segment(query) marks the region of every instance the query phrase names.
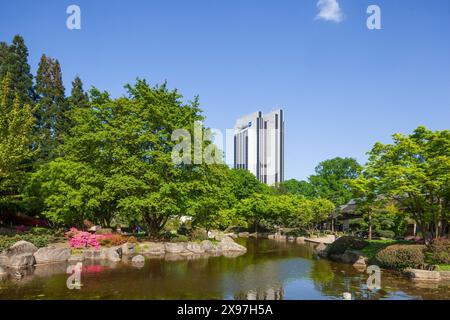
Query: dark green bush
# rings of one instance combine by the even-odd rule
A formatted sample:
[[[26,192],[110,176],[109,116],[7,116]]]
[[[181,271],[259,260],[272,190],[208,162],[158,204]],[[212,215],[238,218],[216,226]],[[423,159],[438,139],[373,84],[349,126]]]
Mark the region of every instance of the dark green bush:
[[[390,230],[378,230],[374,233],[378,236],[384,238],[394,239],[395,237],[395,232],[394,232]]]
[[[37,235],[29,233],[25,233],[23,234],[17,234],[13,236],[0,236],[0,251],[2,251],[8,248],[14,244],[16,242],[22,240],[27,241],[32,243],[37,247],[44,247],[46,246],[55,239],[51,236],[47,235]]]
[[[445,238],[437,238],[439,239],[434,239],[431,243],[428,248],[429,254],[430,252],[430,257],[433,262],[437,264],[450,264],[450,240]]]
[[[375,258],[378,264],[382,267],[392,269],[396,269],[415,268],[419,267],[424,264],[425,257],[424,252],[426,246],[422,245],[392,245],[383,249],[376,254]]]
[[[328,253],[329,254],[341,254],[345,252],[345,251],[349,249],[354,250],[360,250],[367,246],[368,242],[358,238],[350,236],[344,236],[339,238],[329,246]]]

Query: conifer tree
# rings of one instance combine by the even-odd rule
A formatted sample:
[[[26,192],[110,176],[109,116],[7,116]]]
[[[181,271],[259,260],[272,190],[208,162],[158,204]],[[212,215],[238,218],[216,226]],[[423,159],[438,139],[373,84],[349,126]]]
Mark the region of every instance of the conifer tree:
[[[36,78],[36,92],[38,96],[38,106],[36,114],[37,122],[37,130],[39,137],[40,151],[40,159],[45,161],[54,158],[56,154],[56,147],[61,144],[64,136],[68,132],[69,122],[68,116],[69,105],[65,97],[65,89],[62,82],[62,77],[60,65],[58,61],[43,55],[40,61]]]

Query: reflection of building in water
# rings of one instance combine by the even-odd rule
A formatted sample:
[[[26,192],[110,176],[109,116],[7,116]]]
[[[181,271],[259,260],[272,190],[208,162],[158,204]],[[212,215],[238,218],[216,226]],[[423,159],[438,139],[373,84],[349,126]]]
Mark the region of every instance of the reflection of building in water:
[[[254,290],[250,290],[246,292],[239,292],[233,297],[237,300],[283,300],[284,298],[284,292],[283,288],[281,284],[277,284],[273,286],[268,288],[261,288]]]

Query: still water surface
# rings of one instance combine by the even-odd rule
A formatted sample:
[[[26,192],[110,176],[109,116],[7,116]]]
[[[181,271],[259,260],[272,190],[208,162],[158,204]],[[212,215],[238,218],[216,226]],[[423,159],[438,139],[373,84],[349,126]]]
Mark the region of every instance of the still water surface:
[[[343,292],[351,292],[354,299],[450,299],[450,284],[425,284],[415,283],[392,271],[383,270],[381,279],[382,289],[374,293],[367,289],[366,282],[368,275],[357,271],[351,266],[332,262],[315,258],[312,245],[281,242],[263,239],[237,239],[249,249],[246,254],[235,258],[215,257],[173,261],[157,258],[147,258],[145,265],[140,268],[124,263],[84,264],[81,280],[82,286],[80,290],[69,290],[66,285],[67,276],[65,263],[36,268],[20,279],[14,277],[14,273],[0,280],[0,299],[305,299],[309,300],[328,299],[342,299]]]

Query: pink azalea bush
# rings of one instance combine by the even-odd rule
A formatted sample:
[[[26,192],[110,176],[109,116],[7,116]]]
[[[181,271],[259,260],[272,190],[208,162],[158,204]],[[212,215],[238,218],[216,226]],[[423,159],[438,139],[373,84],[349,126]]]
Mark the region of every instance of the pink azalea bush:
[[[100,248],[100,241],[103,237],[100,235],[90,234],[92,233],[77,230],[76,228],[71,228],[69,232],[66,233],[66,235],[69,239],[69,243],[72,248],[79,248],[92,247],[96,249]]]

